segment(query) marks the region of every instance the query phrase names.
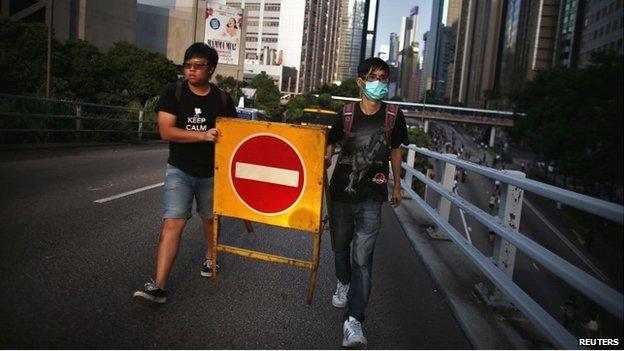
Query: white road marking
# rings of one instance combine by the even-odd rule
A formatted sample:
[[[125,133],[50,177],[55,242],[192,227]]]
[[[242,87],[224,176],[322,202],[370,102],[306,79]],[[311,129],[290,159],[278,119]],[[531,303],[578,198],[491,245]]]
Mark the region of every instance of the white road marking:
[[[279,168],[258,165],[240,162],[237,162],[235,166],[235,177],[243,179],[254,180],[269,183],[293,187],[297,187],[299,183],[299,172],[297,171]]]
[[[545,223],[548,228],[559,237],[560,240],[564,243],[597,275],[598,275],[600,279],[604,281],[609,281],[608,277],[585,256],[574,244],[570,242],[564,234],[560,231],[551,223],[525,198],[524,201],[528,208],[532,210],[538,217],[541,221]]]
[[[534,263],[532,263],[533,267],[538,271],[539,271],[539,267]]]
[[[93,202],[100,203],[104,203],[110,201],[130,195],[154,188],[159,187],[164,185],[164,181],[160,183],[154,184],[130,191],[111,196],[106,198],[96,200]]]
[[[465,230],[467,239],[470,244],[472,245],[471,237],[470,234],[470,230],[468,226],[467,225],[464,213],[464,211],[460,208],[459,210],[462,220]]]

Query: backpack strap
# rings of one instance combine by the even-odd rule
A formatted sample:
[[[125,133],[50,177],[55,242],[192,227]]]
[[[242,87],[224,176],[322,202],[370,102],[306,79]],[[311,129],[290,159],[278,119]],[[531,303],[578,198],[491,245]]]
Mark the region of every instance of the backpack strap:
[[[186,81],[177,81],[176,84],[176,88],[175,92],[176,102],[179,104],[181,100],[182,91],[183,85],[184,83],[185,85]]]
[[[393,127],[396,119],[396,115],[398,112],[398,105],[394,104],[386,104],[385,126],[386,132],[386,138],[389,144],[391,143]]]
[[[355,106],[355,102],[351,102],[343,106],[343,111],[342,115],[343,121],[343,137],[341,143],[343,145],[345,144],[350,134],[352,128],[354,115]]]

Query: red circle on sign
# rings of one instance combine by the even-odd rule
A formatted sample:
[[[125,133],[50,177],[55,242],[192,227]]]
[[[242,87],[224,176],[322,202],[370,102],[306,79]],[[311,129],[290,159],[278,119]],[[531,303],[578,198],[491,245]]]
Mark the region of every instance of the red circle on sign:
[[[281,138],[274,135],[263,134],[250,137],[239,144],[232,157],[230,165],[230,176],[235,192],[242,201],[253,210],[265,214],[279,214],[289,209],[295,204],[302,194],[305,180],[305,175],[303,161],[293,146]]]

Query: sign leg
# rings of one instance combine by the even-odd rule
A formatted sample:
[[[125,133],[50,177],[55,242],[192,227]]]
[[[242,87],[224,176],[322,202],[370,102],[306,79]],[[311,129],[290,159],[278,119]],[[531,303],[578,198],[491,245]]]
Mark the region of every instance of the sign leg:
[[[217,277],[218,272],[217,267],[218,237],[220,230],[220,216],[215,214],[213,216],[213,226],[211,254],[213,266],[212,278],[215,282]]]
[[[313,266],[311,271],[309,285],[308,289],[306,302],[308,305],[312,303],[312,300],[316,284],[317,278],[317,272],[319,264],[320,253],[320,249],[321,233],[314,233],[313,240],[313,245],[312,258]]]

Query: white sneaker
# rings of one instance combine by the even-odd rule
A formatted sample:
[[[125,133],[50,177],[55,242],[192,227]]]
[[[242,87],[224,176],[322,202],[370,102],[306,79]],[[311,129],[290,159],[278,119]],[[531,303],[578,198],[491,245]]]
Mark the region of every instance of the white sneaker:
[[[349,284],[343,285],[338,279],[336,290],[332,298],[332,305],[335,307],[339,308],[343,308],[346,306],[347,302],[347,296],[349,289],[350,285]]]
[[[342,346],[348,348],[363,347],[367,345],[367,340],[363,333],[361,323],[356,319],[350,316],[344,323],[343,326],[343,337]]]

